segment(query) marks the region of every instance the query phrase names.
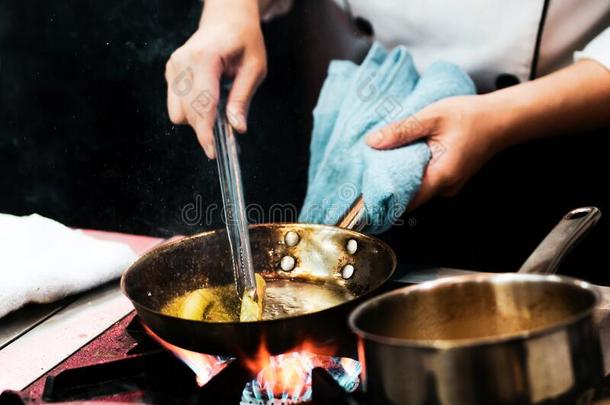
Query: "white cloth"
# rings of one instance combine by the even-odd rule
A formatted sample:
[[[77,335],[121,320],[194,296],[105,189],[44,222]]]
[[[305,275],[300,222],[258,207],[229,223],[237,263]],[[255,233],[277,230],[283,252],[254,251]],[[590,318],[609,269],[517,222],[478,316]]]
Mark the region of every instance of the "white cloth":
[[[598,36],[592,41],[581,51],[575,53],[575,61],[587,59],[595,60],[601,63],[610,71],[610,27],[604,30],[603,33]]]
[[[89,289],[116,278],[136,259],[136,255],[129,246],[118,242],[98,240],[77,230],[73,230],[55,221],[35,214],[21,217],[0,213],[0,317],[20,307],[29,302],[46,303],[60,299],[68,295]]]
[[[576,60],[585,58],[594,60],[610,69],[610,34],[602,32],[610,26],[610,0],[549,0],[544,24],[541,24],[545,0],[386,0],[382,1],[360,0],[334,0],[340,7],[348,4],[353,16],[367,19],[373,27],[375,39],[389,48],[404,44],[413,56],[419,71],[424,71],[435,60],[442,59],[459,65],[473,78],[480,93],[495,90],[498,77],[503,74],[513,75],[522,82],[529,79],[534,59],[535,50],[538,48],[537,77],[544,75],[566,66]],[[283,10],[290,5],[291,0],[273,0],[275,7],[268,7],[267,19],[274,10]],[[541,28],[540,46],[536,47],[538,34]]]
[[[599,36],[599,44],[588,52],[587,57],[603,64],[610,53],[610,40],[599,35],[610,24],[610,0],[549,0],[545,23],[541,25],[544,0],[463,0],[459,1],[439,0],[388,0],[381,2],[372,2],[368,0],[349,0],[353,15],[365,18],[371,22],[377,40],[390,47],[400,43],[405,45],[413,55],[419,70],[423,70],[436,59],[441,58],[457,64],[469,73],[481,92],[495,90],[497,77],[502,74],[511,74],[523,82],[529,79],[535,52],[538,32],[542,29],[537,68],[537,76],[542,76],[572,63],[575,51],[581,50],[585,45]],[[336,0],[340,5],[344,0]]]

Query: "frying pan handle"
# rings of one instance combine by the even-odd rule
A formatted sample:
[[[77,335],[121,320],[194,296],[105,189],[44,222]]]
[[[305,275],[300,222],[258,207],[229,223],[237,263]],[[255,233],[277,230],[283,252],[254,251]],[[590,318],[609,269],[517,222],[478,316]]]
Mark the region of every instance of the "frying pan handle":
[[[559,265],[564,257],[601,218],[601,211],[595,207],[585,207],[575,209],[567,213],[549,234],[543,240],[519,269],[518,273],[555,274]]]
[[[352,204],[339,220],[336,224],[337,227],[358,231],[362,230],[366,224],[366,220],[364,200],[361,194]]]

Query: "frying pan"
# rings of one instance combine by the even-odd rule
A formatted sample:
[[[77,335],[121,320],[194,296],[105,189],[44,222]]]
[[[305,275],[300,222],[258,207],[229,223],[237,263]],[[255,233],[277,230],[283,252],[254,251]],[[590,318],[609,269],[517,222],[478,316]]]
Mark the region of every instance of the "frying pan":
[[[250,356],[256,354],[262,343],[272,355],[286,352],[306,340],[318,345],[335,344],[335,338],[347,333],[346,318],[353,305],[378,288],[393,275],[396,264],[395,253],[384,242],[348,228],[361,229],[364,209],[363,201],[359,197],[336,226],[310,224],[276,223],[250,226],[250,237],[255,271],[267,279],[282,279],[290,282],[315,281],[330,289],[349,293],[352,299],[323,310],[277,319],[248,322],[209,322],[185,319],[161,313],[163,306],[175,297],[200,288],[235,284],[227,233],[223,230],[206,232],[162,245],[150,251],[134,263],[122,276],[120,287],[133,304],[143,323],[164,340],[182,348],[209,354]],[[294,259],[284,260],[283,270],[281,263],[286,256]]]

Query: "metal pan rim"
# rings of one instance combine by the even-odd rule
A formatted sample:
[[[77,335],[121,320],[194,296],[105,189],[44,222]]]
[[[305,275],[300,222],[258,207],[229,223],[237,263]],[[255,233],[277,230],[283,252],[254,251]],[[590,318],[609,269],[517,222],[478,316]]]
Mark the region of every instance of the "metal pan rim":
[[[372,341],[380,344],[399,347],[440,351],[470,348],[505,343],[522,341],[528,339],[549,335],[592,316],[594,310],[601,300],[601,294],[595,286],[585,281],[566,276],[510,273],[490,273],[449,277],[405,287],[382,294],[367,300],[356,307],[349,315],[348,324],[353,333],[361,339]],[[524,281],[533,282],[549,282],[567,284],[585,290],[593,296],[593,303],[590,307],[551,325],[517,332],[493,336],[458,339],[444,339],[434,340],[398,338],[365,331],[357,325],[359,319],[368,308],[394,296],[407,294],[411,292],[429,289],[439,286],[467,282],[484,282],[495,281],[499,282]]]
[[[164,317],[175,319],[186,322],[210,325],[216,327],[254,324],[261,325],[274,323],[278,321],[293,320],[308,316],[325,312],[366,297],[386,283],[391,278],[395,271],[397,264],[397,258],[395,253],[391,247],[383,241],[375,237],[356,231],[331,225],[302,223],[262,223],[250,225],[248,229],[265,228],[296,227],[305,227],[323,230],[323,229],[336,230],[351,236],[369,240],[381,246],[390,256],[392,269],[388,273],[387,277],[380,282],[378,286],[363,294],[343,303],[316,311],[276,319],[272,319],[253,321],[211,322],[186,319],[166,314],[142,304],[131,297],[127,291],[126,278],[132,269],[138,268],[141,263],[162,251],[170,250],[175,247],[189,240],[206,237],[218,233],[224,232],[224,229],[217,229],[203,232],[193,235],[163,243],[155,247],[141,256],[133,263],[129,267],[121,276],[120,285],[121,291],[132,303],[136,309],[141,308],[151,313]]]

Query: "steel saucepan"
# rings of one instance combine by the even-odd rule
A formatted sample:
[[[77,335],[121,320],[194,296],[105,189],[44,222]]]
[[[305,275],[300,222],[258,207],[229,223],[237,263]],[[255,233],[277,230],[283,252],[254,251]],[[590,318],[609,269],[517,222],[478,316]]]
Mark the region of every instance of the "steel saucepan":
[[[209,322],[185,319],[162,312],[162,308],[171,300],[180,295],[200,288],[233,285],[234,278],[228,241],[224,230],[207,232],[165,244],[147,253],[133,264],[124,274],[121,281],[122,290],[132,302],[141,319],[153,332],[166,341],[182,348],[204,353],[249,356],[255,354],[263,343],[272,354],[284,352],[307,340],[320,345],[332,344],[338,336],[350,336],[345,321],[353,304],[381,286],[394,272],[396,259],[392,249],[380,240],[355,231],[343,228],[358,227],[362,218],[363,203],[360,198],[337,226],[306,224],[263,224],[249,227],[255,271],[268,280],[283,281],[286,289],[303,287],[302,283],[314,283],[319,292],[326,290],[344,297],[342,303],[310,313],[253,322]]]
[[[574,404],[587,403],[603,374],[603,368],[598,329],[593,320],[593,313],[600,300],[598,288],[585,282],[566,277],[530,273],[553,273],[565,253],[600,217],[599,209],[585,208],[570,212],[547,237],[525,263],[518,273],[466,275],[431,281],[386,293],[363,303],[352,312],[349,319],[350,327],[358,335],[359,357],[363,365],[363,379],[368,398],[372,403],[395,404]]]

